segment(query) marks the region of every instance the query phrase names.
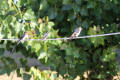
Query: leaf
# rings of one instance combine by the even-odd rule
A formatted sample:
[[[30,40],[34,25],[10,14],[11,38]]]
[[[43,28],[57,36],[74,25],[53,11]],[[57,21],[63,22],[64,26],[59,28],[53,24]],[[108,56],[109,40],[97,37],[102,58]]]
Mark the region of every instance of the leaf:
[[[4,51],[6,50],[3,49],[5,48],[0,48],[0,57],[4,55]],[[1,44],[0,46],[1,47]]]
[[[72,9],[72,5],[70,4],[68,5],[63,5],[62,8],[63,11],[67,10],[71,10]]]
[[[47,24],[49,21],[49,17],[47,15],[46,20]]]
[[[35,21],[31,21],[30,26],[33,30],[35,28],[37,23]]]
[[[79,4],[79,6],[82,2],[82,0],[75,0],[76,4]]]
[[[50,19],[55,19],[57,15],[57,13],[55,9],[50,8],[48,11],[48,15]]]
[[[37,41],[38,42],[34,41],[30,41],[28,42],[29,46],[31,46],[34,51],[37,52],[41,49],[41,46],[39,42]]]
[[[45,52],[41,52],[38,58],[38,59],[42,59],[46,57],[47,55],[47,53]]]
[[[48,44],[44,43],[44,50],[47,54],[47,45]]]
[[[73,8],[74,12],[80,12],[81,10],[79,5],[73,4]]]
[[[5,22],[6,22],[6,24],[10,24],[11,23],[11,24],[16,21],[16,18],[12,16],[8,16],[6,17]],[[12,22],[12,23],[11,23]]]
[[[70,12],[72,13],[68,15],[68,20],[70,21],[75,19],[76,18],[76,14],[72,12]]]
[[[6,17],[11,15],[12,17],[18,13],[14,10],[11,10],[7,12],[5,16]]]
[[[97,47],[100,45],[104,45],[104,37],[91,37],[93,38],[89,38],[96,48]],[[102,29],[101,31],[99,26],[96,27],[95,25],[94,28],[90,28],[88,32],[89,36],[90,35],[103,34]]]
[[[88,28],[88,24],[87,20],[86,20],[82,22],[82,26],[85,28]]]
[[[39,10],[43,10],[47,8],[48,6],[48,4],[46,0],[41,0],[41,1],[40,5]]]
[[[116,53],[113,51],[112,50],[114,49],[111,48],[109,48],[103,51],[105,52],[103,52],[104,54],[102,57],[102,61],[107,62],[111,61],[116,59],[115,55],[116,57]]]
[[[39,51],[41,47],[39,43],[35,43],[35,45],[33,45],[35,49],[36,53],[37,52]]]
[[[55,80],[57,77],[57,73],[51,73],[50,79],[53,80]]]
[[[18,34],[21,30],[22,30],[23,26],[24,25],[18,22],[17,22],[15,23],[14,23],[13,27]]]
[[[25,20],[35,20],[35,16],[33,10],[32,9],[28,9],[25,13],[23,17]]]
[[[13,0],[17,2],[14,2],[19,9],[23,4],[24,0],[23,2],[20,0]],[[25,3],[24,2],[24,4],[25,4]],[[22,5],[21,6],[21,4],[22,4]]]
[[[88,14],[87,9],[83,8],[81,9],[80,10],[80,14],[83,16],[88,16]]]
[[[52,22],[48,22],[48,28],[51,29],[52,29],[52,28],[55,24]]]
[[[88,8],[94,8],[95,6],[95,2],[93,1],[88,1],[87,9]]]
[[[39,29],[40,32],[42,33],[45,26],[46,26],[45,23],[41,23]]]
[[[3,10],[10,8],[9,7],[7,0],[0,0],[0,10],[4,9]]]
[[[72,0],[63,0],[63,2],[62,0],[63,4],[71,4],[72,2]]]

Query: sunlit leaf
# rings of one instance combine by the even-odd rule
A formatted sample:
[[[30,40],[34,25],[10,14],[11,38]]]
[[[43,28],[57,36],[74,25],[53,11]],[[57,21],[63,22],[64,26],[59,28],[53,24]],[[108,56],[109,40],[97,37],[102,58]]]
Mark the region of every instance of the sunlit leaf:
[[[48,22],[48,28],[51,29],[54,25],[54,23],[52,22]]]
[[[46,57],[47,55],[47,53],[45,52],[41,52],[38,58],[38,59],[42,59]]]
[[[34,20],[35,18],[34,11],[33,13],[32,9],[28,9],[25,13],[24,16],[23,16],[25,20]]]
[[[40,5],[39,9],[42,10],[48,7],[47,1],[46,0],[42,0]]]
[[[0,9],[4,9],[2,10],[8,9],[9,5],[8,6],[7,0],[0,0]]]
[[[57,73],[55,73],[53,72],[50,77],[51,79],[55,80],[57,77]]]

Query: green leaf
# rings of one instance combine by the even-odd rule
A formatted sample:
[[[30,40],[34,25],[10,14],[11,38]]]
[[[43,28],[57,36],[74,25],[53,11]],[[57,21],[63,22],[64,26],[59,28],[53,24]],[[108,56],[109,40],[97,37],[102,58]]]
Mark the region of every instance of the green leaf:
[[[88,28],[88,24],[87,20],[83,21],[82,24],[83,28]]]
[[[46,57],[47,55],[47,53],[45,52],[41,52],[38,58],[38,59],[42,59]]]
[[[63,2],[62,0],[63,4],[71,4],[72,2],[72,0],[63,0]]]
[[[96,3],[93,1],[89,1],[87,7],[88,8],[94,8]]]
[[[91,37],[93,38],[89,38],[96,48],[97,47],[100,45],[104,45],[104,37]],[[88,32],[89,36],[90,35],[103,34],[103,31],[99,29],[101,28],[98,26],[96,27],[95,25],[94,28],[90,28]]]
[[[34,46],[36,52],[38,52],[39,51],[41,47],[39,43],[35,43],[35,44],[31,46]]]
[[[52,73],[50,77],[50,79],[55,80],[57,77],[57,73]]]
[[[30,41],[29,40],[28,45],[31,46],[34,51],[37,52],[41,49],[41,46],[39,42],[37,41]]]
[[[4,10],[9,8],[9,6],[7,0],[0,0],[0,9],[2,10],[3,9]]]
[[[48,15],[50,19],[55,19],[57,15],[57,13],[54,9],[50,8],[48,11]]]
[[[33,10],[32,9],[28,9],[25,13],[23,17],[25,20],[35,20],[35,16]]]
[[[44,51],[47,52],[47,45],[48,44],[44,43]]]
[[[5,48],[0,48],[0,57],[4,55],[4,51],[6,50],[3,49]],[[0,46],[1,47],[1,44]],[[3,46],[2,45],[2,47],[3,47]]]
[[[72,9],[72,5],[70,4],[68,5],[63,5],[62,8],[63,11],[67,10],[71,10]]]
[[[80,10],[81,10],[79,5],[73,4],[73,8],[74,12],[80,12]]]
[[[19,8],[23,5],[21,0],[16,0],[17,2],[16,2],[16,6]],[[25,2],[23,1],[23,2]],[[24,4],[25,4],[25,3]],[[22,4],[22,5],[21,4]]]
[[[80,10],[80,14],[83,16],[88,16],[88,14],[87,9],[83,8],[81,9]]]
[[[79,4],[79,6],[82,2],[82,0],[75,0],[76,4]]]
[[[17,22],[15,23],[14,23],[13,27],[18,34],[21,30],[22,30],[23,26],[24,25],[18,22]]]
[[[40,5],[39,10],[43,10],[47,8],[48,6],[48,4],[46,0],[41,0],[41,1]]]
[[[70,12],[72,13],[68,15],[68,21],[74,20],[76,18],[76,14],[72,12]]]
[[[109,48],[105,50],[104,51],[104,55],[102,57],[102,61],[107,62],[111,61],[116,59],[115,55],[116,57],[116,53],[113,51],[113,48]]]
[[[48,22],[48,29],[52,29],[52,28],[55,24],[52,22]]]
[[[32,29],[35,29],[37,23],[35,22],[37,21],[31,21],[30,26]]]

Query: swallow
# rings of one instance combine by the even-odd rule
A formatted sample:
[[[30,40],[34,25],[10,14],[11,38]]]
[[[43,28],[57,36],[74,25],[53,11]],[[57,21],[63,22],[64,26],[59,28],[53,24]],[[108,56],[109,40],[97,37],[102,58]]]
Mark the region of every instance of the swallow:
[[[27,32],[24,32],[24,33],[20,38],[17,43],[17,45],[23,40],[24,40],[27,35]]]
[[[48,31],[43,35],[44,36],[40,39],[43,40],[47,39],[48,36],[50,32]]]
[[[72,39],[79,36],[79,35],[82,30],[82,29],[83,28],[79,27],[77,28],[76,28],[74,32],[69,39],[71,40]]]
[[[11,53],[13,53],[16,47],[22,40],[24,40],[27,35],[27,32],[24,32],[24,33],[17,42],[17,44],[14,48],[13,48]]]

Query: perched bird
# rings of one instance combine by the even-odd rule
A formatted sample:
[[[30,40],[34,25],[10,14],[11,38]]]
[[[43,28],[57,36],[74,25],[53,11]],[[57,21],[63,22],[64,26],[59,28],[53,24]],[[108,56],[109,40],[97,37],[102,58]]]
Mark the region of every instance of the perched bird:
[[[17,43],[17,45],[23,40],[24,40],[27,35],[27,32],[24,32],[24,33],[20,38]]]
[[[77,28],[76,28],[74,32],[69,39],[71,40],[72,39],[79,36],[79,35],[82,30],[82,29],[83,28],[79,27]]]
[[[50,32],[48,31],[43,35],[44,36],[40,39],[43,40],[47,39],[48,36]]]
[[[28,32],[24,32],[24,33],[17,42],[17,44],[14,48],[13,48],[11,53],[13,53],[16,47],[19,43],[27,37],[28,37]]]

